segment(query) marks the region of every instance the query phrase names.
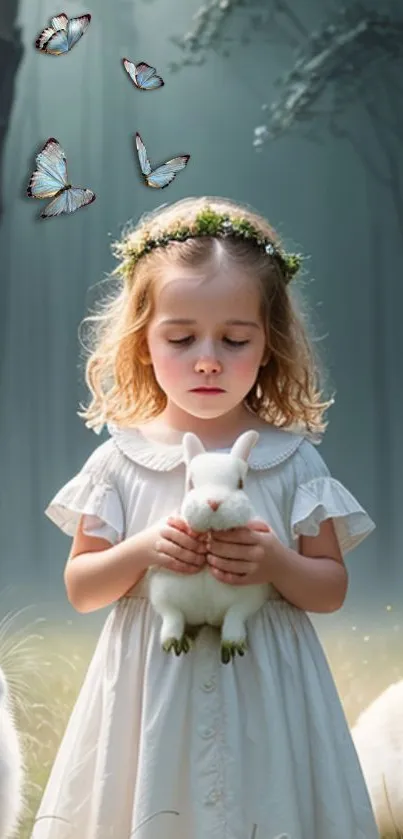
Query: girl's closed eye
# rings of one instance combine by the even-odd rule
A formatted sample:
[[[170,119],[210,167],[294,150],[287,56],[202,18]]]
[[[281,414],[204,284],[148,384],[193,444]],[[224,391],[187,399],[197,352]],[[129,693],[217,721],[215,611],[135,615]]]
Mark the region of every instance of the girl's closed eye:
[[[230,346],[237,347],[243,346],[249,344],[249,340],[239,341],[235,341],[228,338],[222,339],[227,342]],[[191,340],[193,336],[188,336],[181,339],[172,340],[174,339],[168,339],[168,343],[179,345],[183,345],[187,343]]]

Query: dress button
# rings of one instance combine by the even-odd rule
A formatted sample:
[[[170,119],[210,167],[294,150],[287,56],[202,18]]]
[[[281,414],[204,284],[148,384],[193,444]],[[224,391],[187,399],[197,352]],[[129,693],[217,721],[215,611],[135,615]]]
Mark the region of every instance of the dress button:
[[[205,681],[202,686],[202,689],[207,692],[214,690],[214,683],[213,679],[212,679]]]
[[[215,804],[220,798],[220,793],[218,790],[214,790],[207,796],[205,800],[206,804]]]
[[[203,738],[206,739],[212,738],[215,734],[215,730],[212,728],[203,728],[200,733]]]

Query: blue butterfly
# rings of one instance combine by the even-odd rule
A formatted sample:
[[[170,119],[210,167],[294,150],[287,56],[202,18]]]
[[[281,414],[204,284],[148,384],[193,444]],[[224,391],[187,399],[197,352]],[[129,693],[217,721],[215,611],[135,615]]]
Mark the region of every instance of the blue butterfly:
[[[131,80],[138,89],[145,90],[151,90],[156,89],[164,85],[164,81],[156,74],[156,70],[145,62],[141,62],[136,65],[125,58],[122,61],[123,65]]]
[[[136,145],[140,166],[145,182],[149,187],[158,188],[163,188],[169,185],[175,177],[177,173],[185,167],[190,159],[190,155],[182,155],[174,158],[152,171],[151,167],[144,144],[139,133],[136,133]]]
[[[42,218],[52,217],[65,213],[69,214],[93,202],[96,196],[91,190],[71,186],[67,180],[67,167],[65,155],[58,141],[53,138],[49,138],[41,151],[36,158],[38,169],[33,172],[27,190],[27,196],[39,199],[54,198],[45,208],[41,214]]]
[[[61,55],[69,52],[82,36],[88,27],[91,20],[91,15],[87,14],[74,18],[69,19],[65,13],[62,13],[57,16],[53,17],[50,22],[50,27],[45,28],[40,34],[35,43],[36,48],[41,51],[53,55]]]

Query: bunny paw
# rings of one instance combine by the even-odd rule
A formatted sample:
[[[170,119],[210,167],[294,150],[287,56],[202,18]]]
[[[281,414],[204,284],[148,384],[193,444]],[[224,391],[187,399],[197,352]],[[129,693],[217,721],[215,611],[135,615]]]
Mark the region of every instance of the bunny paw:
[[[192,640],[189,635],[185,634],[179,639],[175,638],[170,638],[165,641],[162,646],[164,651],[168,653],[173,650],[178,657],[182,652],[187,653],[190,649],[192,645]]]
[[[238,641],[222,641],[221,646],[221,659],[222,663],[226,664],[237,655],[243,656],[247,648],[247,643],[246,639],[242,639]]]

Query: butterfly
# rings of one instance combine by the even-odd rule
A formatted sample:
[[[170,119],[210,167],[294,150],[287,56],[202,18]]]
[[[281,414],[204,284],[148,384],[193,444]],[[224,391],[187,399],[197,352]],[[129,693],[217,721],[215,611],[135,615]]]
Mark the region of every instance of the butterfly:
[[[55,216],[65,213],[71,213],[84,206],[93,202],[96,196],[91,190],[71,186],[67,180],[67,165],[65,155],[58,141],[54,138],[49,138],[36,158],[37,168],[32,175],[27,190],[27,196],[40,199],[49,198],[54,199],[46,206],[41,214],[42,218]]]
[[[145,181],[148,186],[155,188],[163,188],[169,185],[173,180],[178,172],[182,170],[187,164],[191,155],[184,155],[178,156],[168,161],[164,164],[152,171],[151,167],[144,144],[138,131],[136,134],[136,146],[141,170]]]
[[[36,48],[41,51],[53,55],[61,55],[69,52],[82,36],[88,27],[91,20],[91,15],[87,14],[77,17],[69,19],[65,13],[61,13],[57,16],[50,19],[50,27],[45,28],[40,34],[35,43]]]
[[[164,85],[164,82],[160,76],[156,75],[156,70],[145,62],[141,62],[136,65],[125,58],[122,61],[123,65],[131,80],[138,89],[145,90],[151,90],[156,89]]]

